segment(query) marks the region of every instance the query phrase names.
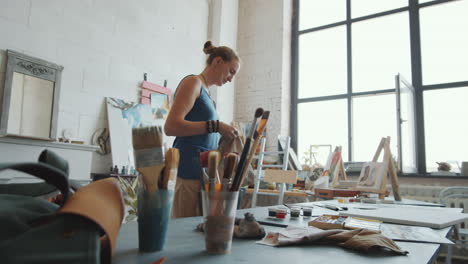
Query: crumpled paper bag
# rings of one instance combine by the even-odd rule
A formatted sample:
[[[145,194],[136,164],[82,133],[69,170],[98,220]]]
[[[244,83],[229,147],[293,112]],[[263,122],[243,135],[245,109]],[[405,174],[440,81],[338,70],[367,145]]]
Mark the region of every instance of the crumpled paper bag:
[[[403,250],[392,240],[384,236],[378,231],[364,229],[348,230],[335,229],[329,230],[324,230],[313,227],[306,227],[302,228],[294,227],[289,227],[279,232],[268,232],[267,235],[261,240],[256,243],[277,247],[284,246],[304,244],[319,244],[336,245],[341,247],[353,249],[362,252],[367,252],[376,249],[386,249],[398,255],[407,255],[408,251]]]

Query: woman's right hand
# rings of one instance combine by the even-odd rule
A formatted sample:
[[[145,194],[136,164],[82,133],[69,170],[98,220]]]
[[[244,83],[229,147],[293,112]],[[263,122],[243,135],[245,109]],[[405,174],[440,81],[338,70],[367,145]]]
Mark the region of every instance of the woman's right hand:
[[[233,127],[225,123],[220,121],[219,124],[219,129],[218,131],[222,136],[227,138],[230,139],[236,138],[238,135],[238,131]]]

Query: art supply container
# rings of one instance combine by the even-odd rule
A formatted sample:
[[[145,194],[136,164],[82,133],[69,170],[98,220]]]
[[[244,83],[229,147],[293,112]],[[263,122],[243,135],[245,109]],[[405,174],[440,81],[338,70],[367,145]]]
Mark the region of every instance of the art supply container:
[[[150,193],[142,188],[140,188],[138,192],[138,226],[139,250],[145,252],[150,252],[159,251],[163,249],[165,241],[169,219],[170,219],[174,191],[170,190],[158,190],[152,193]]]
[[[333,199],[337,200],[338,203],[347,203],[349,202],[349,198],[347,197],[336,197]]]
[[[202,198],[204,222],[205,242],[206,252],[214,254],[226,254],[230,252],[231,248],[234,226],[238,197],[238,192],[220,191],[206,192],[202,190]]]
[[[311,217],[312,215],[312,208],[305,207],[304,209],[303,207],[303,216],[306,217]]]
[[[276,218],[280,219],[284,219],[286,217],[287,213],[287,209],[285,208],[278,208],[276,211]]]
[[[291,218],[296,218],[300,216],[300,214],[301,208],[299,207],[292,207],[290,210],[290,214]]]
[[[268,216],[271,217],[276,217],[276,209],[275,207],[271,207],[269,208],[268,209]]]

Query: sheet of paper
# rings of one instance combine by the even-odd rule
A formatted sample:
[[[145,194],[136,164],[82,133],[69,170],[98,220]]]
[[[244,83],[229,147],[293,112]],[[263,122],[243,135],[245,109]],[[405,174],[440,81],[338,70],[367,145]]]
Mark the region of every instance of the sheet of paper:
[[[354,208],[351,208],[347,211],[340,211],[340,215],[345,215],[366,218],[380,220],[386,223],[390,223],[438,228],[438,229],[448,227],[455,224],[460,223],[468,219],[468,214],[458,213],[454,209],[456,208],[440,208],[434,207],[410,206],[391,205],[383,207],[379,207],[374,210],[366,210]]]
[[[443,244],[453,244],[453,242],[448,239],[441,234],[447,232],[438,232],[441,230],[435,230],[427,227],[411,226],[406,225],[386,224],[381,225],[381,230],[383,235],[394,240],[402,241],[423,242]],[[449,227],[445,229],[449,229]]]

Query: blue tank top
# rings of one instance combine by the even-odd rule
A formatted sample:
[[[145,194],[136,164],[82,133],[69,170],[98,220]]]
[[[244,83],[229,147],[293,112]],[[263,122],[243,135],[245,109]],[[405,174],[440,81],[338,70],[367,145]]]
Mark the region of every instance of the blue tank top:
[[[216,149],[218,148],[219,137],[220,137],[218,133],[208,133],[192,136],[176,137],[172,147],[178,148],[180,152],[180,157],[178,171],[178,177],[185,179],[200,179],[202,173],[199,158],[200,152]],[[190,121],[199,121],[218,120],[219,118],[213,101],[205,89],[202,86],[200,95],[196,100],[190,112],[186,115],[185,120]]]

